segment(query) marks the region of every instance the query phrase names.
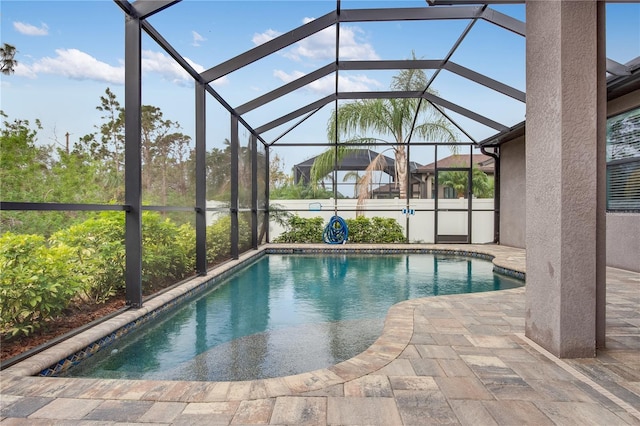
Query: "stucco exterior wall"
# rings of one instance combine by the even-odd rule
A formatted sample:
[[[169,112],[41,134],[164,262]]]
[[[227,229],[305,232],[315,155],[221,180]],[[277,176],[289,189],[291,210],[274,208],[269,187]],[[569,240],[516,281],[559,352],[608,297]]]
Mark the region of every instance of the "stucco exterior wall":
[[[525,248],[526,214],[525,191],[525,142],[524,136],[503,145],[500,152],[500,171],[501,175],[500,188],[500,242],[504,245],[521,248]]]
[[[640,214],[632,213],[607,213],[607,218],[606,223],[607,227],[606,234],[607,265],[618,268],[640,272]]]
[[[525,221],[526,215],[525,192],[525,138],[521,137],[502,145],[501,150],[500,233],[500,243],[506,245],[525,249]],[[640,213],[606,213],[606,239],[607,265],[618,268],[640,272]],[[612,116],[626,111],[640,105],[640,90],[608,102],[607,116]]]

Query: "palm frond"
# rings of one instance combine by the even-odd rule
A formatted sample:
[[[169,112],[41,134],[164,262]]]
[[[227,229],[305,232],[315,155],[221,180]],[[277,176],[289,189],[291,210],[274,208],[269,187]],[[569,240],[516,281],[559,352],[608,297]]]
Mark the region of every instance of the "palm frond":
[[[340,163],[341,161],[353,148],[346,146],[340,146],[336,147],[331,147],[316,157],[310,171],[310,180],[314,188],[317,187],[317,183],[334,170],[336,163]]]

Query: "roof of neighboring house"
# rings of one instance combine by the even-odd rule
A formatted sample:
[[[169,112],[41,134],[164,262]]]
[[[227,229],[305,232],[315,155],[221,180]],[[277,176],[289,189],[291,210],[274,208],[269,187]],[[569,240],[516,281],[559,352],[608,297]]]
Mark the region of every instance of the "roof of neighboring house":
[[[381,185],[373,190],[372,192],[375,193],[398,193],[398,195],[400,191],[399,186],[397,183],[390,183],[382,185]]]
[[[345,155],[338,165],[337,170],[346,171],[351,171],[366,170],[369,165],[379,154],[373,150],[367,149],[353,149]],[[309,181],[310,171],[317,156],[300,163],[294,165],[295,179],[297,183],[300,179],[304,179],[305,183]],[[387,165],[381,170],[395,178],[395,160],[389,156],[384,156]],[[412,161],[410,167],[413,172],[421,165]]]
[[[440,170],[442,168],[465,167],[469,167],[469,160],[470,156],[467,154],[455,154],[448,157],[446,157],[437,161],[437,166]],[[473,165],[478,167],[482,171],[486,173],[493,174],[494,172],[494,158],[483,154],[473,154]],[[419,167],[414,173],[423,174],[433,173],[436,166],[436,162],[435,162]]]

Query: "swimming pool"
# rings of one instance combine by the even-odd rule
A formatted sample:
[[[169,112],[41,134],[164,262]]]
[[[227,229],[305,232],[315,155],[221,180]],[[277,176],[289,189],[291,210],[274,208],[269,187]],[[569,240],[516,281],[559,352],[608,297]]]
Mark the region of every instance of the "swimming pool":
[[[221,381],[257,379],[295,374],[329,366],[352,357],[367,349],[380,335],[387,310],[394,304],[404,300],[428,296],[497,290],[522,286],[524,281],[494,273],[492,262],[482,259],[443,255],[405,253],[401,254],[369,255],[346,254],[336,255],[265,255],[223,281],[219,286],[120,339],[110,346],[64,374],[73,377],[126,378],[136,379]]]

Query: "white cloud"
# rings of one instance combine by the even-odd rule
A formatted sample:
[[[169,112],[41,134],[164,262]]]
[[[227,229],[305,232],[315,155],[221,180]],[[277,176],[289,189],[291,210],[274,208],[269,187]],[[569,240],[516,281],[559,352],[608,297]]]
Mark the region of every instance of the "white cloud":
[[[295,61],[312,60],[326,60],[335,59],[335,49],[336,33],[335,26],[331,26],[294,44],[288,51],[284,52],[284,56]],[[344,60],[375,60],[379,58],[372,45],[364,41],[360,35],[364,33],[359,27],[353,26],[341,26],[340,33],[340,58]],[[314,18],[306,18],[302,21],[305,23],[311,22]]]
[[[342,92],[367,91],[371,91],[384,86],[381,83],[364,75],[348,75],[350,76],[338,75],[339,90]],[[328,75],[311,83],[304,87],[313,92],[324,96],[335,91],[335,76]],[[302,71],[294,71],[291,73],[287,73],[281,70],[275,70],[273,75],[284,83],[288,83],[305,75]]]
[[[86,53],[76,49],[56,49],[57,56],[53,58],[49,57],[42,58],[30,65],[19,62],[14,74],[30,78],[36,78],[38,74],[46,74],[61,75],[73,79],[102,81],[110,83],[121,84],[124,80],[124,66],[121,65],[116,67],[100,61]]]
[[[31,79],[33,79],[37,78],[37,74],[33,71],[32,66],[27,65],[20,61],[19,61],[15,68],[14,69],[14,75]]]
[[[193,40],[192,43],[193,46],[198,47],[200,46],[200,42],[202,42],[208,40],[195,31],[192,31]]]
[[[384,85],[378,81],[370,78],[365,75],[360,75],[340,76],[339,74],[339,90],[342,92],[347,92],[370,91],[378,89],[384,87]]]
[[[78,80],[91,80],[116,84],[124,84],[124,65],[113,66],[99,60],[88,54],[77,49],[56,49],[57,57],[43,57],[30,65],[19,62],[15,69],[15,75],[35,79],[40,74],[59,75]],[[142,51],[142,73],[158,74],[164,79],[175,84],[184,85],[192,85],[192,80],[188,73],[181,68],[174,60],[164,53],[146,50]],[[185,57],[185,60],[199,73],[205,70],[202,66]],[[219,85],[226,84],[228,80],[223,77],[212,84]]]
[[[369,43],[361,42],[358,37],[358,34],[363,32],[359,27],[348,27],[341,27],[340,36],[340,58],[346,60],[376,60],[380,59],[375,50]]]
[[[269,29],[262,33],[254,33],[253,38],[252,36],[252,41],[255,45],[259,45],[269,41],[281,35],[282,33],[276,31],[271,29]]]
[[[176,62],[169,56],[161,52],[156,52],[149,50],[143,50],[142,55],[142,70],[146,73],[154,73],[159,74],[162,78],[175,84],[192,86],[193,80],[189,74]],[[194,62],[188,58],[185,58],[186,62],[199,74],[206,70],[203,66]],[[227,77],[223,77],[210,84],[218,86],[229,83]]]
[[[20,33],[25,35],[36,36],[44,36],[48,35],[48,27],[46,23],[42,23],[40,27],[37,27],[33,25],[21,22],[15,21],[17,22],[13,22],[14,29]]]

